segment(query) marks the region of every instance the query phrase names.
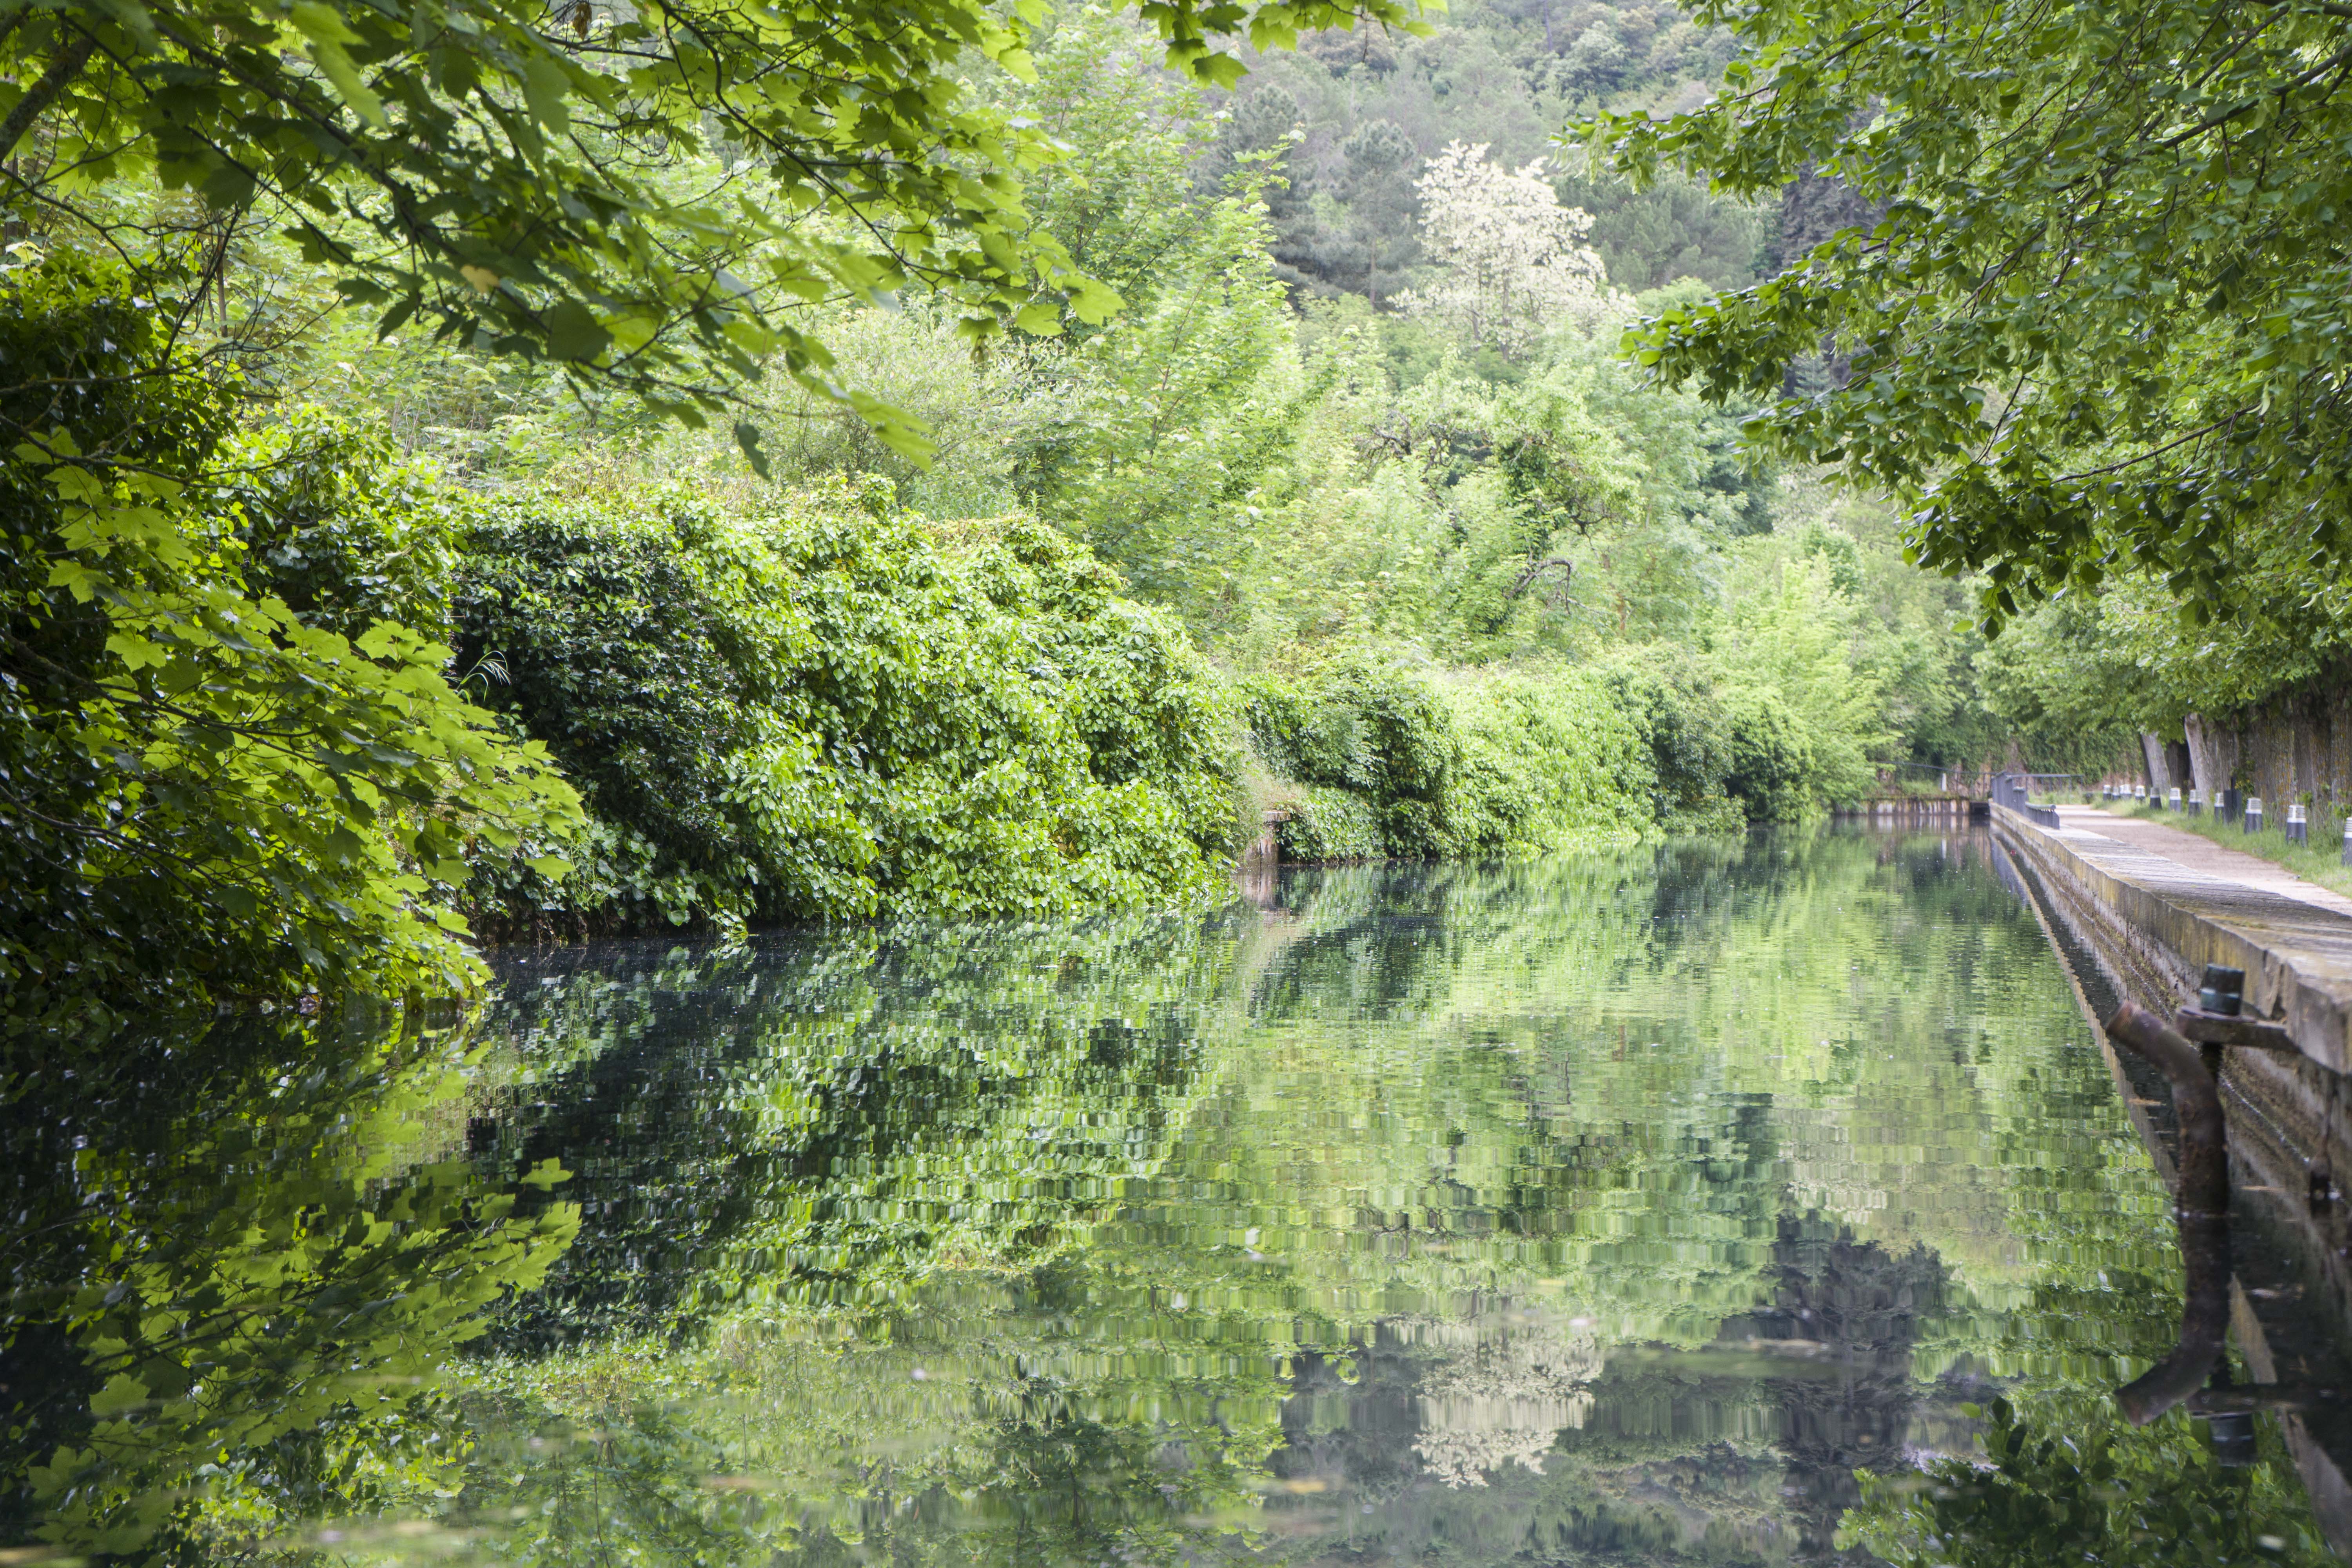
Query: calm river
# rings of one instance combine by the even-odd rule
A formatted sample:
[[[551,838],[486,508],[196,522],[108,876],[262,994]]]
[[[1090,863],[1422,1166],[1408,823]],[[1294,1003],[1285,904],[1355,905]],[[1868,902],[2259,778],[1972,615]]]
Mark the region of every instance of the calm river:
[[[2156,1551],[2142,1508],[2185,1510],[2277,1561],[2317,1560],[2307,1502],[2267,1415],[2252,1465],[2220,1465],[2200,1422],[2120,1428],[2109,1394],[2172,1343],[2182,1284],[2169,1205],[2057,958],[1976,837],[1821,832],[1696,842],[1515,867],[1293,872],[1272,896],[1213,916],[766,936],[737,949],[621,943],[509,960],[495,1004],[437,1032],[223,1032],[17,1076],[0,1154],[13,1331],[0,1405],[0,1564],[110,1554],[179,1562],[463,1564],[1675,1563],[1861,1562],[1924,1540],[1939,1457],[1981,1458],[1996,1399],[2024,1445],[2108,1457],[2084,1493]],[[2032,1509],[1983,1511],[1988,1562],[2033,1561]],[[2061,1486],[2037,1459],[2014,1482],[2028,1502]]]

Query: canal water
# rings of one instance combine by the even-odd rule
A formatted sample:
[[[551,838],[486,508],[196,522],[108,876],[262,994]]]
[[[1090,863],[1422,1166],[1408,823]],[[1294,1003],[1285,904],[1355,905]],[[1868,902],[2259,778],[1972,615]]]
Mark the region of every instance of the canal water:
[[[1977,837],[1817,832],[1682,843],[1503,868],[1301,870],[1213,915],[770,935],[736,947],[627,942],[511,957],[490,1005],[422,1032],[281,1020],[30,1065],[5,1087],[9,1343],[0,1399],[0,1559],[422,1564],[1702,1563],[2326,1561],[2273,1417],[2227,1452],[2186,1412],[2131,1429],[2111,1397],[2173,1343],[2183,1287],[2170,1206],[2058,958]]]

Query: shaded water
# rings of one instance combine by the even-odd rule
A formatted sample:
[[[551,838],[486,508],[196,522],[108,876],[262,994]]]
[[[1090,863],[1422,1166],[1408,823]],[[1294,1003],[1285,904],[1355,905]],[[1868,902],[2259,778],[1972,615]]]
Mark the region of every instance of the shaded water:
[[[2171,1343],[2181,1294],[2169,1206],[2054,955],[1971,837],[1814,835],[1693,843],[1516,867],[1290,873],[1266,907],[1196,917],[765,937],[738,950],[620,944],[512,961],[495,1005],[425,1036],[230,1034],[16,1076],[5,1137],[12,1299],[0,1543],[43,1554],[535,1563],[1862,1562],[1938,1493],[1907,1479],[1939,1456],[1979,1454],[1987,1403],[2005,1395],[2034,1433],[2112,1444],[2092,1491],[2116,1542],[2205,1529],[2261,1558],[2315,1556],[2306,1505],[2265,1416],[2257,1465],[2223,1468],[2185,1415],[2137,1434],[2116,1429],[2107,1395]],[[2037,1562],[2049,1517],[2009,1508],[1987,1539]]]

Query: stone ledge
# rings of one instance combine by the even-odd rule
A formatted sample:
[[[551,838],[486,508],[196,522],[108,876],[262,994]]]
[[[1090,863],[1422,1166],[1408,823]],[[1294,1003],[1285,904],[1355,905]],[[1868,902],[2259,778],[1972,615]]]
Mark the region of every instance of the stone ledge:
[[[2283,1023],[2305,1058],[2336,1072],[2352,1068],[2352,919],[2277,891],[2252,887],[2192,868],[2095,831],[2072,827],[2044,828],[2007,807],[1993,807],[1994,825],[2005,838],[2108,908],[2121,921],[2175,955],[2192,974],[2210,963],[2244,969],[2248,1011]]]

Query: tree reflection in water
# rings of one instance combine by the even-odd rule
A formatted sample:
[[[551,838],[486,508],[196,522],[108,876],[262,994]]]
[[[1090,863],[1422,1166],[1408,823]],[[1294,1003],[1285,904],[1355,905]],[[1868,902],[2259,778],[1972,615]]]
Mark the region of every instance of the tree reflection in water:
[[[558,1201],[515,1206],[561,1183],[558,1167],[497,1171],[462,1158],[463,1101],[478,1054],[449,1034],[399,1036],[358,1026],[335,1032],[248,1026],[173,1042],[123,1039],[87,1060],[62,1055],[12,1079],[1,1122],[9,1296],[5,1375],[10,1416],[0,1433],[0,1529],[12,1544],[41,1542],[63,1555],[191,1560],[248,1553],[291,1521],[352,1512],[428,1512],[463,1483],[464,1430],[449,1373],[457,1347],[483,1334],[489,1305],[537,1284],[577,1228],[577,1210]]]
[[[592,949],[533,957],[462,1038],[349,1046],[317,1082],[287,1068],[301,1052],[186,1041],[133,1092],[83,1078],[18,1093],[9,1135],[30,1250],[13,1250],[19,1362],[43,1362],[14,1443],[13,1535],[86,1550],[527,1563],[1795,1562],[1903,1549],[1904,1532],[1979,1529],[2006,1504],[1897,1484],[2129,1378],[2170,1343],[2180,1268],[2166,1203],[2043,940],[1965,840],[1798,836],[1690,844],[1496,870],[1413,869],[1286,878],[1278,906],[1194,918],[771,938],[739,950]],[[163,1364],[89,1302],[135,1290],[141,1334],[170,1336],[232,1278],[278,1362],[206,1363],[192,1415],[143,1383],[90,1511],[55,1479],[57,1448],[90,1449],[111,1366]],[[2309,1526],[2269,1448],[2237,1485],[2236,1522],[2305,1551]],[[2108,1448],[2134,1476],[2191,1461],[2117,1428]],[[2028,1444],[2016,1486],[2064,1488]]]

